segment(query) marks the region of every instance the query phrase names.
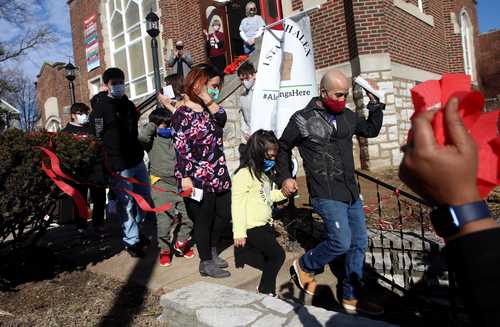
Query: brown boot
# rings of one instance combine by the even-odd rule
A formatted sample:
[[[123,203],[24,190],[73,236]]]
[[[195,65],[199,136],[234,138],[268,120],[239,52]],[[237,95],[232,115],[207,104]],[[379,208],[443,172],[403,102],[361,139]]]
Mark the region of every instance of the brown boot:
[[[383,315],[384,311],[383,307],[370,301],[353,299],[351,300],[343,299],[342,303],[343,307],[347,313],[352,314],[362,313],[368,315],[374,316],[378,316]]]
[[[313,275],[302,270],[298,259],[296,259],[293,263],[293,269],[295,273],[297,281],[301,289],[305,291],[307,294],[311,295],[315,295],[316,290],[317,286],[317,282],[315,280]]]

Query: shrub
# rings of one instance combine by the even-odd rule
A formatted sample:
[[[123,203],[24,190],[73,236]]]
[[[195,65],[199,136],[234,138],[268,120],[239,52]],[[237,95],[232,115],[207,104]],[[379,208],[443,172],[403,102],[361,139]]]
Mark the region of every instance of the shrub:
[[[57,214],[56,209],[58,201],[63,194],[41,169],[41,160],[50,168],[50,162],[43,153],[34,147],[39,146],[44,146],[49,148],[59,156],[62,172],[80,181],[88,181],[97,163],[99,145],[91,138],[82,139],[66,133],[51,134],[44,132],[26,133],[22,131],[13,129],[0,133],[0,249],[8,244],[7,240],[12,240],[14,245],[18,245],[22,242],[35,239],[45,231],[51,221],[43,218],[47,215],[54,219]]]

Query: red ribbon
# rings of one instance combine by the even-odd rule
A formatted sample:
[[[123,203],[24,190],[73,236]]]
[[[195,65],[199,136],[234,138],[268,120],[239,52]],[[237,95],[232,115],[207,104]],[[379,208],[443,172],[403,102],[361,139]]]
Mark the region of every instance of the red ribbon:
[[[441,80],[435,80],[427,81],[416,86],[411,91],[415,112],[412,119],[421,113],[434,108],[439,110],[434,117],[432,124],[437,143],[444,146],[450,142],[445,128],[444,117],[444,108],[451,98],[455,97],[459,99],[459,112],[463,120],[464,125],[476,143],[478,148],[479,162],[477,184],[481,197],[485,198],[500,182],[500,139],[498,132],[497,123],[500,111],[498,110],[487,113],[483,113],[484,103],[484,98],[480,92],[471,91],[471,83],[470,76],[463,74],[444,74]],[[412,139],[411,129],[408,135],[408,142]]]
[[[48,168],[42,160],[42,169],[47,175],[62,191],[73,199],[77,207],[80,218],[87,219],[91,216],[90,215],[86,202],[80,192],[74,188],[63,181],[58,179],[55,172]]]
[[[37,146],[34,148],[41,150],[50,159],[51,165],[50,170],[42,160],[42,169],[47,175],[62,191],[73,199],[78,209],[80,217],[88,218],[90,216],[86,202],[81,194],[74,188],[63,181],[58,179],[57,177],[68,180],[77,184],[96,186],[89,183],[81,183],[64,173],[60,167],[60,160],[54,152],[45,147]],[[157,213],[170,210],[174,206],[170,203],[167,203],[153,209],[141,195],[126,189],[120,189],[117,191],[125,192],[134,198],[139,207],[146,212],[153,212]],[[133,184],[147,186],[151,184],[142,182],[134,178],[123,177],[115,172],[109,171],[112,175]],[[164,189],[157,186],[151,185],[152,188],[160,192],[169,192],[174,194],[178,193]],[[192,193],[191,189],[181,192],[179,195],[183,197],[188,197]]]

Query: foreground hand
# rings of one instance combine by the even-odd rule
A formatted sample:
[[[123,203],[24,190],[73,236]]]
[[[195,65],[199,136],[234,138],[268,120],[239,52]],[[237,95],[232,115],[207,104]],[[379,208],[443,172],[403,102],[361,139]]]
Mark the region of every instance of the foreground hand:
[[[295,193],[296,191],[297,193],[298,188],[296,180],[292,178],[287,178],[282,184],[282,192],[285,196],[289,197]]]
[[[208,37],[208,35],[209,35],[207,30],[205,29],[203,29],[203,31],[204,35]]]
[[[242,238],[238,239],[234,239],[234,246],[238,248],[239,247],[244,247],[246,243],[246,238]]]
[[[425,112],[416,117],[413,122],[414,140],[403,149],[405,154],[400,167],[399,176],[410,188],[424,198],[436,204],[461,205],[481,200],[476,185],[478,161],[476,144],[465,128],[458,112],[458,100],[454,97],[447,105],[445,115],[445,127],[451,143],[445,146],[440,146],[436,142],[431,124],[436,111]]]
[[[185,178],[183,178],[181,184],[182,187],[182,191],[186,191],[190,189],[193,189],[193,184],[191,178],[187,177]]]

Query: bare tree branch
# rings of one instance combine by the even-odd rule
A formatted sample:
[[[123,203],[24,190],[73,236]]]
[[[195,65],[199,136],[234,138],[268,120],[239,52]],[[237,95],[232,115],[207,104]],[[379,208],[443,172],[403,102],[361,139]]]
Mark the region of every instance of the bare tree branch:
[[[27,31],[23,37],[19,40],[12,42],[8,48],[4,45],[0,44],[0,48],[3,48],[0,51],[0,63],[4,62],[8,60],[16,58],[25,54],[27,51],[38,48],[43,45],[57,41],[56,38],[52,31],[47,27],[42,27],[35,31]]]

